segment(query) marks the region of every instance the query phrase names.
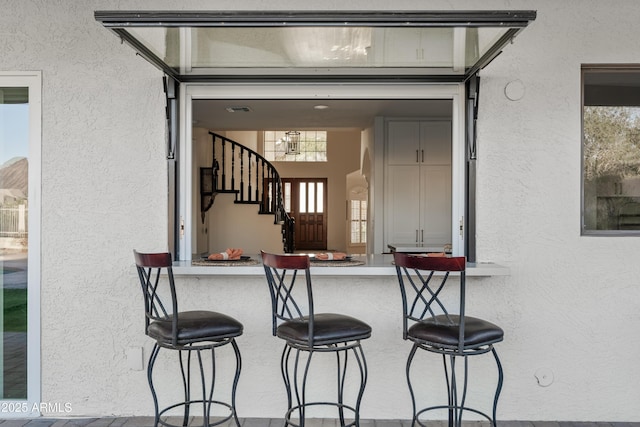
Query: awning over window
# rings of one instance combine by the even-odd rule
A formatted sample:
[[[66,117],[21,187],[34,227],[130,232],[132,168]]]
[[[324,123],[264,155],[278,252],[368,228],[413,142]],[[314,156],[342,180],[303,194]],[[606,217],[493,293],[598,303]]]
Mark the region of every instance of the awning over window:
[[[486,65],[525,27],[536,17],[536,11],[469,11],[423,12],[149,12],[96,11],[95,18],[166,73],[180,81],[201,81],[224,78],[281,77],[400,78],[415,78],[425,81],[463,81]]]

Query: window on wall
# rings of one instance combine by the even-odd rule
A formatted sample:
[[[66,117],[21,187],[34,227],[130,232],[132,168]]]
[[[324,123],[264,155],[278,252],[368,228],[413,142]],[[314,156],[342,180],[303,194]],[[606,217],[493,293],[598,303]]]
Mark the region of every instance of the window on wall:
[[[640,66],[582,66],[582,91],[583,95],[582,122],[582,230],[583,234],[640,234]]]
[[[264,131],[264,156],[267,160],[272,161],[303,162],[327,162],[327,131]]]
[[[350,240],[352,244],[362,244],[366,243],[367,217],[367,200],[351,200],[350,203],[351,207],[350,212],[351,217],[350,224]]]

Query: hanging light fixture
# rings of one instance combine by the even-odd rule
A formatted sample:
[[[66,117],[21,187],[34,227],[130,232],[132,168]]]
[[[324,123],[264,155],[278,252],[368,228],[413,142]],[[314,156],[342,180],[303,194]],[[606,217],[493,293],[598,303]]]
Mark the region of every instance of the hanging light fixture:
[[[286,139],[286,154],[300,154],[300,132],[296,131],[288,131],[285,133]]]

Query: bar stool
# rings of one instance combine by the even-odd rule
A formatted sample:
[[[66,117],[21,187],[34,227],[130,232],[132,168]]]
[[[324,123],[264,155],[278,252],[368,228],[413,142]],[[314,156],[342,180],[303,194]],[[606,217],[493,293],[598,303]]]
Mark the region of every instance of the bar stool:
[[[413,345],[407,360],[406,374],[413,407],[413,425],[427,426],[418,416],[426,412],[436,410],[447,410],[449,426],[461,427],[463,411],[473,412],[487,419],[496,427],[496,410],[503,382],[503,369],[493,344],[503,341],[503,330],[494,323],[465,315],[465,273],[466,261],[465,257],[433,257],[394,252],[394,260],[402,296],[403,312],[403,339],[412,341]],[[442,355],[449,403],[417,410],[415,397],[410,374],[411,365],[418,348]],[[493,353],[498,371],[498,379],[493,401],[492,416],[466,405],[468,377],[468,357],[488,353]],[[452,272],[459,277],[459,296],[447,299],[445,289]],[[462,391],[458,390],[458,379],[456,373],[456,360],[460,356],[464,363],[462,383]],[[450,314],[446,303],[457,300],[458,314]]]
[[[170,253],[140,253],[134,250],[134,257],[144,297],[145,313],[145,333],[156,341],[148,361],[147,376],[153,399],[155,412],[154,427],[160,424],[171,427],[178,427],[159,417],[172,409],[184,407],[182,426],[188,426],[191,405],[198,404],[202,406],[203,427],[221,425],[231,419],[240,427],[236,411],[235,400],[236,390],[241,368],[241,357],[235,338],[243,334],[243,325],[235,319],[220,313],[209,311],[187,311],[179,312],[172,266],[172,258]],[[184,394],[184,400],[159,409],[158,398],[153,383],[153,368],[161,348],[178,351]],[[235,371],[229,403],[213,399],[216,371],[215,349],[230,344],[235,354]],[[201,399],[191,399],[191,354],[196,353],[200,377]],[[211,351],[210,384],[207,391],[206,369],[203,363],[203,353],[207,351]],[[229,415],[214,420],[212,414],[212,406],[227,408]],[[184,356],[186,352],[186,371]]]
[[[273,335],[285,340],[285,344],[281,360],[281,367],[288,400],[288,409],[285,415],[285,426],[295,426],[304,427],[306,411],[310,406],[329,406],[337,408],[341,426],[360,426],[360,405],[367,379],[367,367],[360,341],[371,337],[371,327],[365,323],[347,315],[315,312],[310,271],[310,261],[307,255],[286,254],[282,255],[263,253],[262,258],[272,303],[272,321]],[[312,357],[316,353],[335,353],[337,360],[337,400],[333,402],[320,401],[306,402],[307,377]],[[346,405],[344,400],[348,353],[353,352],[360,375],[360,384],[354,405]],[[302,369],[300,357],[303,352],[308,355]],[[300,272],[304,283],[296,287],[296,280]],[[345,417],[345,410],[355,418],[350,422]],[[292,392],[295,393],[296,405],[292,401]],[[299,424],[293,421],[297,412]]]

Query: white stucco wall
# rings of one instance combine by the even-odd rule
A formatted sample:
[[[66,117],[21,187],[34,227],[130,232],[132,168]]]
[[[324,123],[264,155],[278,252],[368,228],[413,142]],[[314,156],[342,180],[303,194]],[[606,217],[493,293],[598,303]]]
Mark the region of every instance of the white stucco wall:
[[[179,7],[194,9],[407,9],[536,9],[539,17],[482,74],[478,136],[478,259],[503,263],[511,267],[511,276],[472,281],[471,310],[504,326],[507,338],[499,347],[507,377],[498,412],[500,419],[640,421],[640,364],[636,363],[640,349],[640,266],[638,262],[639,238],[580,237],[580,63],[640,63],[638,47],[640,4],[634,0],[603,1],[505,0],[471,1],[366,0],[308,2],[287,0],[231,2],[202,0],[182,2]],[[162,250],[167,246],[167,212],[164,113],[161,73],[120,42],[92,18],[95,9],[150,9],[149,2],[129,0],[89,2],[0,0],[0,70],[42,70],[42,114],[42,401],[72,403],[74,416],[151,414],[152,409],[144,371],[130,371],[125,356],[126,349],[150,344],[143,333],[142,306],[130,250]],[[267,300],[249,297],[264,291],[260,279],[235,278],[223,281],[189,279],[183,287],[194,290],[185,304],[202,304],[211,292],[211,305],[243,320],[246,331],[241,341],[244,363],[239,398],[241,416],[280,417],[283,395],[278,368],[280,343],[270,336],[266,318]],[[388,302],[396,296],[392,279],[321,279],[319,284],[338,297],[341,307],[370,321],[375,330],[369,349],[370,378],[363,408],[364,418],[406,418],[409,406],[403,378],[404,346]],[[505,86],[516,79],[525,86],[524,98],[510,102],[504,95]],[[554,381],[548,388],[539,386],[534,375],[541,367],[553,373]],[[163,0],[153,2],[152,9],[175,9],[176,2]],[[365,297],[361,305],[351,304],[356,294]],[[492,373],[481,371],[479,381]]]

